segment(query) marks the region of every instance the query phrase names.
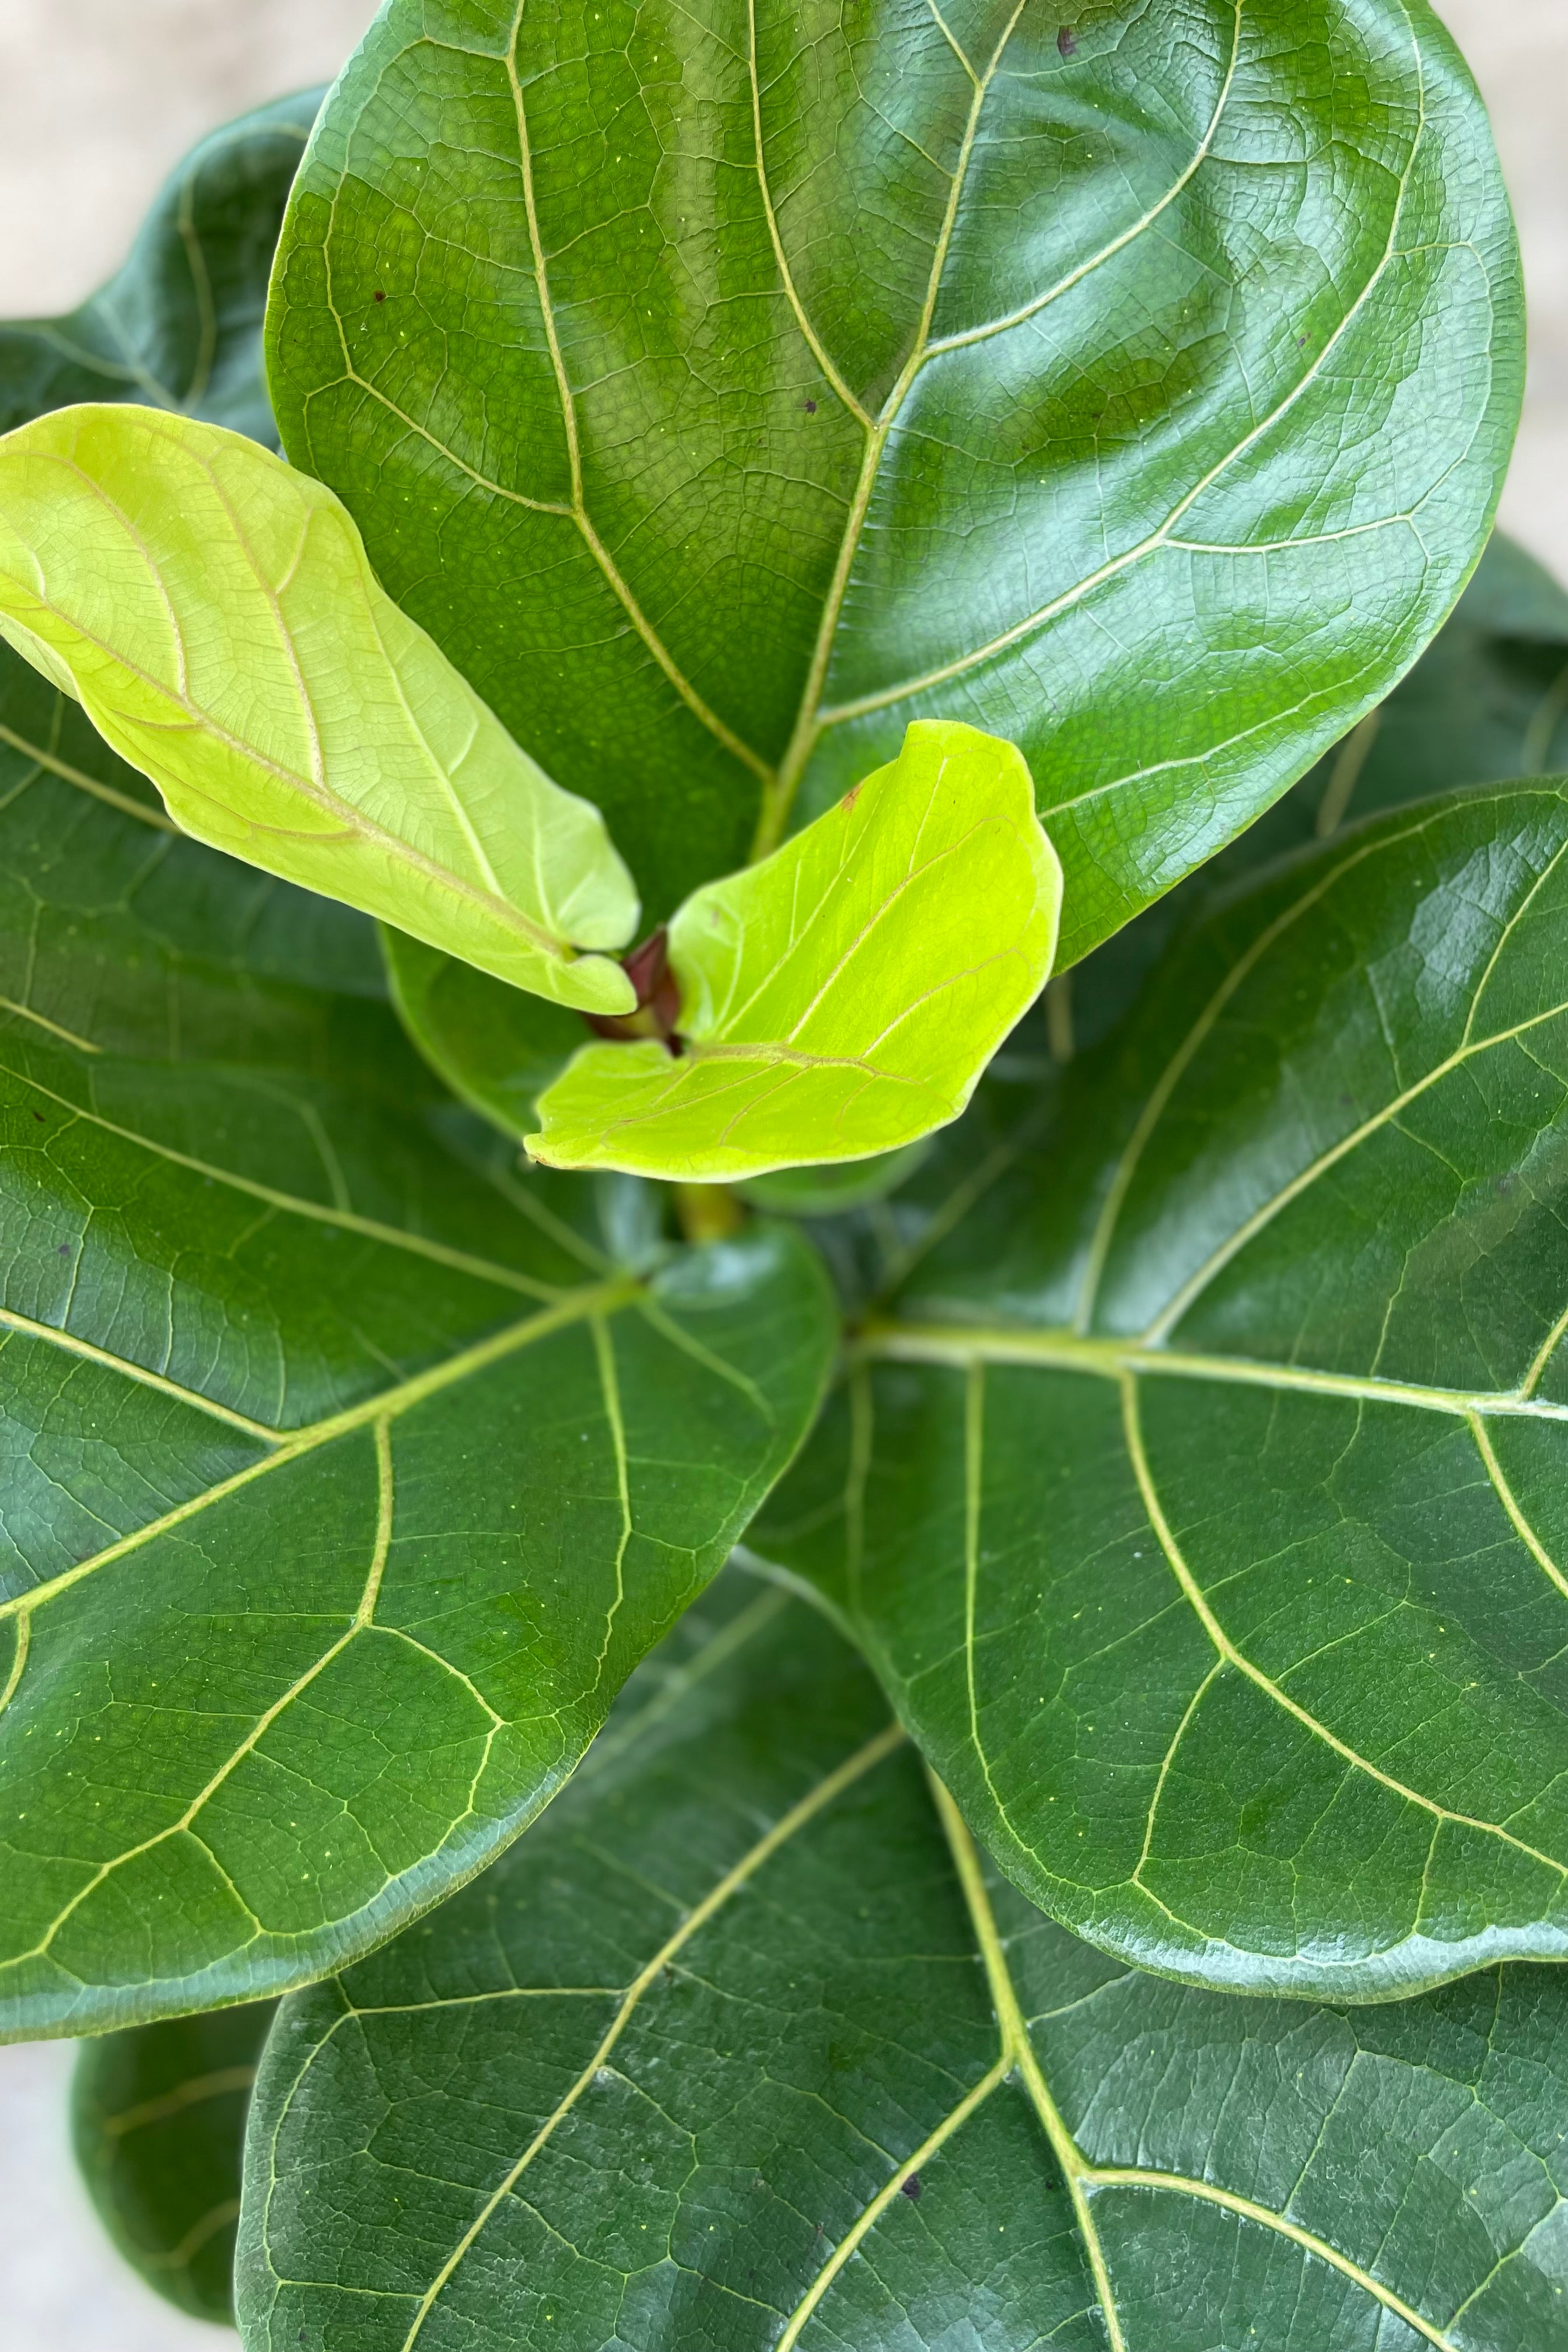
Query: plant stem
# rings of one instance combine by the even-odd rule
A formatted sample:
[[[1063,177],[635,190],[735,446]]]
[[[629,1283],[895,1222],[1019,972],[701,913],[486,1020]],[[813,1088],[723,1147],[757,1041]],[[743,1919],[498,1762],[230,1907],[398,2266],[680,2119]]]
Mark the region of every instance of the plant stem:
[[[694,1246],[729,1239],[742,1227],[745,1213],[742,1204],[727,1185],[713,1183],[682,1183],[675,1187],[676,1207],[684,1240]]]

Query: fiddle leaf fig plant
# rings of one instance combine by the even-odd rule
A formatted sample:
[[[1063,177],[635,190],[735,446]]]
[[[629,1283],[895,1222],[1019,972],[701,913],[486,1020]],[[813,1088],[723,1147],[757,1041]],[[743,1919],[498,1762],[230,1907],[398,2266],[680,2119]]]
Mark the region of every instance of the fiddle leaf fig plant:
[[[911,723],[900,760],[853,786],[841,803],[763,862],[692,894],[669,926],[668,956],[680,992],[672,1010],[679,1053],[662,1041],[585,1047],[538,1101],[540,1132],[525,1139],[539,1160],[561,1168],[606,1167],[704,1181],[754,1176],[802,1161],[851,1160],[907,1146],[962,1111],[984,1066],[1037,995],[1050,967],[1059,917],[1061,868],[1036,815],[1031,779],[1017,750],[958,724]]]
[[[1490,528],[1521,393],[1522,312],[1508,205],[1474,87],[1425,0],[1090,0],[1069,24],[1025,0],[945,6],[387,0],[299,152],[315,100],[262,110],[197,151],[112,284],[69,320],[0,332],[0,2032],[81,2035],[76,2140],[109,2230],[152,2284],[265,2352],[1541,2352],[1568,2326],[1568,1517],[1561,1505],[1568,1393],[1568,595]]]
[[[356,530],[333,494],[235,433],[132,406],[83,406],[48,415],[0,439],[0,635],[82,704],[105,740],[157,782],[168,812],[187,834],[384,917],[515,984],[602,1014],[632,1011],[636,994],[618,964],[575,950],[626,946],[637,926],[637,898],[596,810],[550,784],[428,639],[399,612],[371,575]]]

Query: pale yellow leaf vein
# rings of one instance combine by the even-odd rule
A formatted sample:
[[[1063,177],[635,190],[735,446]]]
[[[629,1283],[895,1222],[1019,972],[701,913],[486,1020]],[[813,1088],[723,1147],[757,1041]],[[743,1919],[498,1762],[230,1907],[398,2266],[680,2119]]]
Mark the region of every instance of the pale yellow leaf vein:
[[[1286,2239],[1336,2271],[1442,2352],[1459,2352],[1450,2338],[1363,2266],[1284,2214],[1205,2180],[1148,2168],[1096,2165],[1079,2148],[1051,2095],[1013,1982],[1005,1942],[995,1920],[977,1852],[966,1826],[944,1787],[931,1775],[932,1792],[954,1859],[984,1963],[1008,2063],[1015,2066],[1028,2091],[1070,2194],[1113,2352],[1127,2352],[1107,2262],[1093,2213],[1094,2198],[1109,2189],[1124,2189],[1170,2193],[1209,2202]]]
[[[393,1388],[297,1431],[279,1434],[272,1453],[48,1580],[0,1604],[0,1619],[26,1615],[90,1575],[180,1528],[218,1502],[339,1438],[380,1421],[392,1422],[442,1391],[505,1360],[509,1356],[593,1316],[631,1303],[638,1286],[630,1276],[591,1286],[494,1334]]]
[[[724,1874],[652,1956],[626,1990],[601,2042],[564,2095],[540,2126],[518,2158],[491,2192],[421,2297],[400,2350],[411,2352],[429,2316],[457,2271],[502,2202],[510,2195],[531,2163],[582,2098],[620,2040],[645,1994],[677,1955],[792,1838],[903,1742],[902,1727],[891,1724],[819,1782]]]
[[[13,1073],[20,1081],[85,1124],[129,1142],[157,1158],[288,1213],[346,1230],[531,1297],[548,1300],[559,1296],[558,1289],[504,1265],[447,1245],[425,1235],[285,1192],[195,1157],[115,1122],[48,1087],[25,1071]]]
[[[1404,1783],[1358,1752],[1292,1697],[1230,1640],[1184,1556],[1167,1519],[1151,1472],[1142,1434],[1136,1380],[1128,1373],[1121,1382],[1125,1442],[1146,1514],[1181,1590],[1221,1659],[1343,1761],[1404,1801],[1418,1808],[1440,1822],[1475,1830],[1498,1840],[1559,1878],[1568,1874],[1563,1863],[1513,1834],[1502,1825],[1455,1811]]]
[[[782,840],[799,782],[821,728],[820,706],[841,611],[889,436],[926,359],[932,321],[985,99],[1026,3],[1016,0],[983,76],[976,80],[910,352],[868,436],[861,467],[819,624],[791,738],[776,775],[766,789],[752,852],[753,861],[770,853]]]
[[[645,614],[592,521],[586,509],[574,394],[560,341],[534,187],[531,142],[526,103],[517,67],[516,49],[526,0],[519,0],[504,57],[515,115],[525,216],[528,224],[538,299],[563,418],[572,488],[572,517],[594,560],[637,635],[683,702],[704,727],[765,786],[772,782],[773,769],[715,713],[686,676]]]
[[[15,1967],[47,1955],[63,1927],[113,1874],[174,1838],[192,1830],[210,1801],[252,1753],[278,1720],[372,1623],[390,1543],[393,1505],[393,1471],[388,1423],[381,1418],[373,1426],[377,1470],[378,1505],[371,1561],[356,1608],[345,1629],[266,1709],[174,1821],[102,1863],[63,1906],[43,1936],[30,1949],[16,1954],[5,1965]]]

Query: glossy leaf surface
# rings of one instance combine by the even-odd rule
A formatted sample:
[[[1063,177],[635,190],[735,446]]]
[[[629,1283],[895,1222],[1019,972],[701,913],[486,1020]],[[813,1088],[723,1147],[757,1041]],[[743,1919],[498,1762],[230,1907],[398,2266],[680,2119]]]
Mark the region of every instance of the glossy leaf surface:
[[[1029,772],[1014,747],[964,727],[921,722],[911,729],[899,757],[766,860],[693,894],[669,925],[668,961],[679,988],[678,1055],[658,1041],[587,1045],[539,1101],[540,1131],[527,1139],[529,1151],[546,1164],[719,1181],[807,1163],[855,1160],[905,1147],[960,1115],[987,1062],[1043,987],[1055,950],[1061,908],[1061,867],[1036,817]]]
[[[721,1588],[693,1615],[553,1811],[483,1880],[365,1964],[288,2002],[266,2056],[252,2117],[238,2278],[242,2331],[251,2352],[947,2352],[955,2345],[994,2352],[1542,2352],[1561,2333],[1568,2273],[1562,2223],[1568,2182],[1568,1978],[1556,1969],[1500,1969],[1407,2006],[1343,2011],[1196,1991],[1121,1969],[1040,1916],[983,1864],[951,1815],[952,1846],[916,1759],[890,1738],[870,1676],[801,1603]]]
[[[875,2],[854,16],[788,0],[550,10],[392,0],[334,90],[289,210],[269,319],[272,383],[287,448],[349,502],[380,574],[552,774],[603,806],[655,917],[885,761],[912,718],[962,719],[1020,744],[1066,869],[1068,961],[1222,845],[1387,689],[1444,615],[1484,538],[1521,396],[1520,300],[1510,228],[1487,126],[1465,70],[1430,9],[1393,0],[1291,0],[1259,12],[1229,0],[1081,10],[1064,46],[1061,11],[1018,0],[970,0],[954,14]]]
[[[617,964],[574,950],[625,945],[636,926],[637,894],[595,810],[550,783],[421,631],[406,620],[374,582],[354,526],[332,495],[240,436],[148,409],[96,405],[52,414],[0,442],[0,634],[57,685],[75,694],[114,751],[153,777],[175,821],[198,838],[397,923],[523,987],[608,1013],[629,1010],[633,992]]]
[[[619,1192],[526,1175],[427,1076],[384,1002],[374,928],[41,771],[16,778],[0,817],[0,1482],[7,1497],[0,1563],[0,1873],[5,1887],[0,2022],[11,2036],[83,2030],[274,1990],[370,1945],[502,1847],[571,1771],[626,1672],[711,1574],[809,1423],[837,1339],[825,1283],[804,1243],[761,1226],[729,1249],[670,1255]]]
[[[1559,1206],[1568,1129],[1568,788],[1549,782],[1462,795],[1383,820],[1218,905],[1155,981],[1121,1050],[1073,1072],[1057,1120],[915,1265],[832,1421],[754,1543],[818,1577],[869,1649],[908,1722],[1004,1867],[1052,1914],[1128,1958],[1213,1982],[1363,1999],[1407,1991],[1505,1956],[1568,1956],[1568,1781],[1564,1781],[1568,1262]]]
[[[1568,770],[1568,593],[1521,546],[1495,534],[1455,612],[1414,668],[1387,698],[1287,795],[1215,859],[1098,950],[1091,961],[1061,983],[1068,1035],[1081,1047],[1098,1044],[1126,1013],[1162,951],[1210,892],[1287,851],[1333,836],[1350,822],[1458,786]]]
[[[156,2291],[191,2315],[222,2324],[232,2320],[234,2257],[244,2133],[258,2059],[277,2005],[264,2002],[122,2031],[84,2043],[73,2078],[72,2120],[75,2154],[97,2210],[118,2250]]]
[[[201,141],[162,189],[123,268],[79,310],[56,319],[0,322],[0,433],[47,411],[84,402],[134,401],[201,417],[272,444],[276,437],[262,365],[261,330],[268,279],[285,203],[322,92],[314,89],[255,109]]]
[[[394,1000],[412,1040],[455,1092],[505,1131],[521,1139],[538,1129],[537,1102],[582,1046],[583,1030],[580,1019],[387,928],[383,941]],[[740,1189],[746,1201],[769,1213],[805,1218],[831,1217],[888,1195],[919,1167],[930,1146],[923,1140],[865,1160],[786,1170],[745,1181]]]
[[[393,1000],[409,1034],[434,1069],[470,1106],[520,1140],[537,1127],[537,1101],[585,1042],[585,1025],[575,1012],[514,987],[387,926],[383,928],[383,947]]]

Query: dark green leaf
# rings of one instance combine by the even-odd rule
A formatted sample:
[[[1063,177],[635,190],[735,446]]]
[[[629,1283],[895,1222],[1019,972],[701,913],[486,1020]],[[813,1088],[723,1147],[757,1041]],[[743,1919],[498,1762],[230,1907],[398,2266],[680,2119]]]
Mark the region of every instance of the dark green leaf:
[[[536,1102],[588,1038],[580,1014],[508,984],[389,927],[383,927],[382,938],[392,996],[409,1034],[432,1066],[458,1096],[519,1140],[537,1126]]]
[[[801,1604],[726,1585],[696,1612],[557,1808],[482,1881],[372,1959],[287,2003],[262,2065],[248,2149],[237,2285],[249,2352],[1542,2352],[1561,2336],[1568,2278],[1568,1980],[1559,1971],[1507,1968],[1400,2008],[1334,2010],[1192,1990],[1118,1968],[1035,1913],[981,1864],[950,1808],[943,1822],[912,1755],[890,1740],[870,1677]]]
[[[147,786],[47,683],[4,647],[0,656],[0,1432],[6,1507],[0,1554],[0,1785],[6,1888],[3,2029],[14,2034],[94,2025],[295,1982],[468,1874],[552,1792],[641,1649],[716,1564],[808,1419],[833,1336],[819,1275],[798,1245],[776,1238],[667,1265],[607,1322],[582,1314],[616,1265],[656,1266],[658,1226],[627,1192],[520,1175],[435,1087],[389,1013],[373,926],[344,909],[235,865],[176,834]],[[234,320],[254,333],[276,200],[265,233],[226,247]],[[379,1567],[378,1627],[350,1633]]]
[[[1568,785],[1495,786],[1388,817],[1220,902],[1156,979],[1121,1050],[1075,1069],[1052,1139],[1016,1161],[910,1272],[893,1318],[872,1330],[848,1392],[753,1540],[772,1557],[815,1574],[868,1648],[903,1715],[1005,1868],[1051,1913],[1127,1958],[1212,1982],[1361,1999],[1411,1990],[1502,1957],[1568,1957],[1568,1243],[1561,1211],[1568,1138]]]
[[[518,1174],[425,1074],[384,1001],[372,928],[43,772],[11,795],[0,822],[0,1425],[6,1506],[0,1558],[0,1812],[5,2032],[77,2031],[277,1990],[376,1939],[503,1846],[572,1769],[628,1669],[713,1572],[810,1421],[836,1340],[826,1282],[805,1244],[763,1225],[724,1248],[668,1255],[624,1196],[565,1180]]]
[[[316,89],[257,109],[205,139],[178,168],[157,199],[121,270],[77,310],[58,319],[0,324],[0,433],[47,411],[77,403],[129,400],[175,409],[276,444],[261,362],[261,328],[267,282],[286,199],[322,93]]]
[[[860,1162],[790,1169],[754,1178],[736,1188],[745,1199],[770,1212],[804,1218],[828,1217],[885,1199],[912,1176],[931,1153],[931,1139],[925,1139]]]
[[[1212,890],[1287,851],[1331,837],[1349,822],[1455,787],[1568,769],[1568,594],[1519,545],[1495,535],[1455,612],[1420,660],[1388,697],[1287,795],[1205,866],[1101,947],[1080,971],[1058,983],[1069,1034],[1080,1050],[1099,1043],[1126,1013],[1163,949]]]
[[[242,2142],[258,2060],[276,2004],[264,2002],[111,2033],[85,2043],[76,2064],[73,2086],[73,2133],[77,2158],[98,2212],[119,2250],[159,2294],[195,2317],[224,2323],[232,2319],[234,2249],[239,2205]]]
[[[1448,608],[1485,534],[1521,396],[1520,303],[1512,237],[1487,126],[1467,74],[1430,10],[1394,0],[1183,0],[1180,6],[1092,5],[1063,45],[1055,12],[993,0],[948,12],[766,0],[519,10],[500,0],[391,0],[333,92],[286,226],[269,326],[273,388],[289,451],[349,502],[381,576],[552,776],[602,805],[655,918],[894,756],[911,718],[957,718],[1019,742],[1067,874],[1066,961],[1081,954],[1246,824],[1388,689]]]

